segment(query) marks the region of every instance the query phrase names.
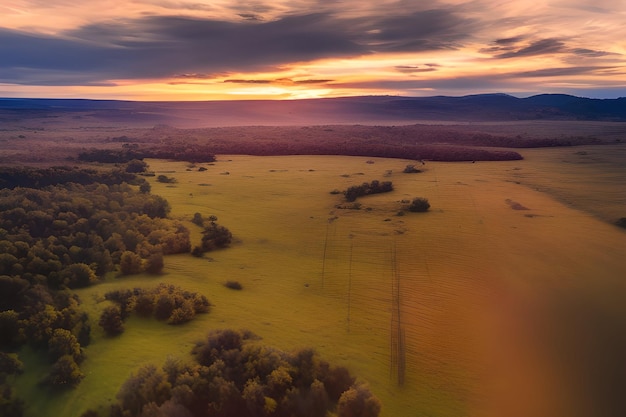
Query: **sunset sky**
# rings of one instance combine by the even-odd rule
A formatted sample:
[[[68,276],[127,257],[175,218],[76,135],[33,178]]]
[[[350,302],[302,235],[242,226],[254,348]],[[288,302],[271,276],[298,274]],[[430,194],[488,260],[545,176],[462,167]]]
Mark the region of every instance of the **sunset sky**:
[[[449,0],[431,1],[409,0],[349,0],[323,1],[305,0],[207,1],[163,0],[1,0],[0,5],[0,97],[40,97],[157,100],[290,99],[362,95],[449,96],[501,92],[523,97],[538,93],[564,93],[593,98],[617,98],[626,94],[626,0]]]

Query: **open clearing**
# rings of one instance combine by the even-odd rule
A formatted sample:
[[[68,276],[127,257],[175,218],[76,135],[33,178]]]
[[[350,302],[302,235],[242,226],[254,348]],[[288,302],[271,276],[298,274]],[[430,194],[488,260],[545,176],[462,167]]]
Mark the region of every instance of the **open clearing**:
[[[622,301],[626,295],[626,232],[604,221],[624,216],[626,151],[624,145],[524,150],[525,161],[465,163],[427,163],[422,174],[403,174],[402,169],[412,161],[340,156],[292,156],[276,157],[220,156],[217,162],[189,168],[185,163],[149,160],[150,169],[177,179],[176,185],[152,182],[152,192],[164,196],[172,206],[172,216],[190,221],[195,212],[214,216],[234,233],[236,243],[226,250],[208,253],[204,260],[187,255],[167,256],[165,273],[159,277],[139,276],[110,281],[78,292],[93,320],[105,305],[101,299],[108,290],[168,282],[206,295],[214,305],[210,313],[179,327],[133,316],[120,337],[108,340],[94,324],[94,342],[86,350],[85,379],[76,389],[60,395],[44,395],[33,383],[46,372],[33,365],[18,381],[19,394],[28,399],[28,412],[38,416],[77,416],[97,404],[106,406],[131,372],[146,362],[162,363],[169,354],[185,358],[192,346],[212,328],[247,328],[264,338],[266,343],[284,349],[313,346],[331,363],[347,366],[358,378],[367,380],[383,404],[382,416],[589,416],[601,406],[615,407],[608,385],[612,366],[624,366],[626,307]],[[360,198],[361,210],[335,209],[342,197],[328,192],[375,179],[393,181],[394,192]],[[431,211],[397,216],[403,200],[419,196],[429,198]],[[222,285],[227,280],[239,281],[245,289],[235,292]],[[194,244],[199,242],[201,230],[189,222]]]

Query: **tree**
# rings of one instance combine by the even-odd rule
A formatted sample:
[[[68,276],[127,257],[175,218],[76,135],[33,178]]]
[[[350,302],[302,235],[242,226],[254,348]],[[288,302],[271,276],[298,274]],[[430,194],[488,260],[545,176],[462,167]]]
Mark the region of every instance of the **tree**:
[[[99,320],[99,324],[109,336],[121,334],[124,330],[123,322],[120,307],[116,306],[109,306],[104,309],[101,315]]]
[[[144,269],[143,262],[139,255],[133,252],[129,251],[124,251],[120,258],[120,272],[124,275],[128,275],[141,273]]]
[[[150,193],[151,189],[151,187],[150,183],[144,180],[140,185],[139,187],[139,191],[144,194],[146,194]]]
[[[430,205],[427,199],[422,197],[418,197],[413,199],[411,203],[408,207],[408,210],[412,212],[425,212],[429,210],[430,206]]]
[[[145,265],[145,269],[147,273],[154,274],[158,274],[162,272],[164,265],[164,258],[162,250],[158,250],[150,254],[146,260]]]
[[[10,354],[0,351],[0,383],[3,382],[3,377],[7,375],[12,375],[21,374],[23,371],[23,364],[18,358],[16,354]]]
[[[131,416],[138,416],[146,404],[153,403],[159,406],[169,399],[171,386],[167,379],[167,374],[163,371],[155,366],[150,364],[142,367],[127,380],[123,384],[117,396],[123,410],[128,410]]]
[[[352,387],[342,394],[337,405],[337,417],[376,417],[380,414],[381,405],[380,401],[375,397],[365,385],[361,384]]]
[[[141,160],[137,159],[133,159],[127,163],[125,171],[129,173],[140,173],[145,172],[148,166],[149,165],[145,162]]]
[[[199,226],[203,226],[204,220],[201,214],[202,213],[196,212],[193,217],[192,222],[193,223]]]
[[[64,355],[58,359],[56,363],[54,364],[50,373],[46,379],[46,382],[55,386],[76,386],[84,377],[84,375],[71,355]]]
[[[202,244],[202,249],[208,251],[229,246],[232,240],[232,234],[226,227],[219,225],[215,222],[211,222],[204,230],[202,233],[203,235],[201,240]]]
[[[50,356],[53,361],[57,361],[61,357],[67,355],[71,356],[76,363],[80,363],[83,358],[82,350],[76,337],[69,331],[64,329],[59,328],[54,330],[52,336],[48,342],[48,351]]]
[[[98,278],[93,270],[86,263],[75,263],[71,264],[61,271],[62,284],[70,288],[76,288],[85,287],[97,282]]]

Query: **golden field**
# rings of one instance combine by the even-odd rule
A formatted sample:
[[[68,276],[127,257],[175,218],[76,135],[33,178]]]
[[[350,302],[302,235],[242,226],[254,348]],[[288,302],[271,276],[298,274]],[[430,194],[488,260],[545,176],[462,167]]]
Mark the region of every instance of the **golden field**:
[[[622,145],[523,150],[524,161],[461,163],[427,162],[420,174],[401,173],[410,160],[335,156],[219,156],[217,163],[192,166],[182,162],[147,160],[152,171],[176,178],[176,184],[162,184],[151,178],[152,191],[170,201],[173,217],[186,220],[195,245],[200,241],[200,229],[190,222],[193,214],[214,215],[233,232],[235,243],[228,249],[208,253],[204,259],[183,255],[167,256],[164,275],[115,278],[78,292],[92,318],[94,339],[82,368],[87,376],[76,389],[55,395],[35,386],[47,369],[23,354],[29,366],[17,382],[19,394],[26,399],[30,415],[77,417],[88,408],[107,407],[128,375],[144,363],[162,364],[168,355],[186,358],[195,342],[213,328],[246,328],[260,335],[267,344],[288,350],[312,345],[329,362],[346,366],[383,401],[382,417],[423,416],[583,416],[612,400],[601,389],[610,379],[610,369],[620,357],[612,346],[625,346],[626,308],[621,300],[626,294],[626,232],[608,222],[626,216],[626,147]],[[172,326],[150,319],[131,317],[122,336],[107,339],[95,323],[106,304],[102,296],[111,289],[154,286],[162,281],[205,294],[214,305],[210,313],[182,326]],[[343,196],[329,193],[372,180],[393,180],[394,192],[360,198],[360,210],[336,208]],[[408,199],[425,196],[431,203],[430,212],[399,214]],[[235,292],[222,285],[226,280],[238,280],[245,289]]]

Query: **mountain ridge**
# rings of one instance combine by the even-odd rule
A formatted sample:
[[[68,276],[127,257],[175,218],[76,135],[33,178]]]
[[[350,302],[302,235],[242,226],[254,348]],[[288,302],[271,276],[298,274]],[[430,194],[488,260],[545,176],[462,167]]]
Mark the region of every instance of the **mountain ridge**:
[[[89,112],[84,116],[113,121],[156,123],[172,123],[176,125],[241,125],[363,123],[410,123],[425,120],[460,121],[593,120],[626,122],[626,97],[614,99],[595,99],[562,94],[541,94],[520,98],[502,93],[491,93],[459,96],[404,97],[400,96],[359,96],[332,98],[292,100],[191,101],[145,101],[41,98],[0,98],[0,120],[12,117],[37,117],[43,114],[71,112]]]

